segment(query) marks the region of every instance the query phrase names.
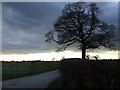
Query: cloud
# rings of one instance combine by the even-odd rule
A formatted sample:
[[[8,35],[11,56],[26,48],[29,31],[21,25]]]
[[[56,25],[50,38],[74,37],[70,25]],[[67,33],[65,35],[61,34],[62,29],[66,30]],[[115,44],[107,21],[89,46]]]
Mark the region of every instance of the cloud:
[[[10,51],[11,49],[11,52],[15,50],[21,50],[19,49],[26,50],[48,50],[54,48],[51,44],[47,45],[49,44],[45,43],[45,39],[44,35],[53,28],[53,24],[55,20],[61,11],[61,6],[58,5],[60,4],[58,3],[3,3],[3,39],[2,37],[3,45],[3,52],[6,51]],[[56,4],[59,6],[57,7]]]
[[[0,2],[0,39],[1,37],[0,42],[0,52],[2,52],[2,2]]]
[[[116,2],[108,2],[110,3],[106,2],[99,2],[98,5],[101,9],[103,12],[100,18],[107,23],[112,24],[114,24],[117,28],[118,26],[118,3]]]
[[[29,28],[33,27],[32,28],[37,26],[41,27],[39,26],[43,27],[41,28],[46,27],[44,28],[52,26],[54,22],[55,18],[57,18],[57,17],[60,13],[61,12],[61,8],[56,6],[56,4],[60,5],[58,4],[60,3],[32,3],[34,2],[30,3],[31,2],[27,3],[21,2],[23,3],[4,3],[3,6],[4,4],[3,11],[3,18],[8,24],[12,26],[12,24],[14,28],[15,26],[21,28]],[[30,32],[29,30],[26,31]]]
[[[3,37],[2,38],[2,46],[3,52],[10,52],[17,53],[21,51],[22,52],[39,52],[43,50],[44,52],[45,50],[48,51],[55,50],[56,47],[54,43],[49,43],[51,44],[45,43],[45,38],[44,36],[48,31],[53,30],[53,25],[56,19],[61,13],[62,10],[64,6],[67,2],[61,3],[63,2],[3,2],[2,6],[3,8],[2,17],[3,15],[2,24],[3,24],[2,33]],[[110,23],[115,23],[113,24],[117,25],[117,15],[116,4],[112,3],[98,3],[99,7],[104,10],[103,14],[104,15],[100,18]],[[108,13],[107,11],[110,9],[115,9]]]

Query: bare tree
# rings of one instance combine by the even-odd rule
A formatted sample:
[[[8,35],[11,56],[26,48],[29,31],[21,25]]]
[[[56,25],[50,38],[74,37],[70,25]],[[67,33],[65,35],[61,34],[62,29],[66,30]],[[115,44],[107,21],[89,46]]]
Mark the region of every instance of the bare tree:
[[[88,59],[90,59],[90,55],[86,55],[86,59],[90,60]]]
[[[99,55],[94,56],[92,57],[96,59],[94,60],[96,60],[100,59]]]
[[[82,59],[85,59],[86,49],[93,49],[97,48],[101,46],[104,46],[111,49],[113,45],[112,40],[113,42],[114,32],[115,27],[112,25],[108,25],[108,24],[104,22],[99,19],[99,16],[102,12],[97,6],[95,3],[79,2],[73,2],[75,3],[70,3],[65,6],[62,12],[62,15],[58,17],[55,23],[54,24],[54,30],[49,32],[44,36],[48,38],[46,40],[47,42],[51,42],[53,41],[57,43],[61,46],[58,50],[57,48],[58,51],[62,51],[66,49],[69,46],[73,44],[79,45],[77,46],[79,47],[77,48],[82,49]]]

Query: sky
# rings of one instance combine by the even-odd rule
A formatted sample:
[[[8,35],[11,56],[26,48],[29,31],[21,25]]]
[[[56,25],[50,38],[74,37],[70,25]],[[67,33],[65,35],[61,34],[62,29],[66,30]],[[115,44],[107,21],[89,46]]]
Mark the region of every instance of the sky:
[[[22,50],[24,53],[28,51],[29,52],[33,52],[50,50],[55,49],[54,46],[54,45],[49,44],[45,42],[45,38],[44,36],[48,31],[53,30],[53,24],[55,20],[60,13],[62,8],[63,8],[63,4],[61,3],[47,3],[39,2],[41,3],[36,2],[32,3],[28,2],[30,3],[3,3],[3,30],[2,34],[3,38],[2,37],[3,43],[2,41],[3,47],[3,52],[10,51],[11,53],[13,52],[18,53],[20,49],[20,54]]]
[[[57,18],[57,17],[61,15],[61,12],[67,2],[3,2],[2,5],[2,53],[5,54],[21,54],[40,53],[53,52],[56,50],[57,46],[55,43],[49,43],[45,42],[45,34],[50,31],[54,29],[53,26],[54,23]],[[118,26],[118,3],[116,2],[107,2],[99,3],[101,2],[97,3],[97,4],[102,11],[103,9],[103,12],[101,16],[100,15],[100,19],[110,24],[114,24],[117,28]],[[72,47],[67,50],[69,51],[80,51],[73,47]],[[103,50],[95,51],[94,51],[95,53],[99,52],[103,52]]]

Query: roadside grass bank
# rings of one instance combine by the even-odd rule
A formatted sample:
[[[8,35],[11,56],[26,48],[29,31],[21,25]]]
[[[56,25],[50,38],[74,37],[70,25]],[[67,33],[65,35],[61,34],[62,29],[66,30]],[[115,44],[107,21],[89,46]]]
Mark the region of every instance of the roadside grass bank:
[[[53,81],[48,85],[47,90],[50,89],[59,88],[63,88],[62,83],[63,80],[61,76],[59,77]]]
[[[28,76],[38,74],[43,73],[54,70],[59,69],[59,61],[53,61],[55,62],[51,61],[28,61],[16,62],[12,61],[14,62],[2,62],[2,80],[14,79],[20,77]]]

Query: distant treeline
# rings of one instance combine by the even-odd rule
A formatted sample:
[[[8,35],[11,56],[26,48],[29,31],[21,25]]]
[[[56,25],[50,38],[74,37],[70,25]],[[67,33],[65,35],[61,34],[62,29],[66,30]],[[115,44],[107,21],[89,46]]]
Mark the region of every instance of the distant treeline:
[[[21,61],[17,61],[11,60],[13,61],[0,61],[1,62],[52,62],[50,61],[37,60],[26,61],[26,60]],[[114,60],[115,61],[116,60],[120,60],[120,59],[99,59],[97,60],[107,61],[105,60],[109,61]],[[72,59],[76,59],[83,60],[79,58],[74,58]],[[54,62],[60,62],[58,61],[51,61]],[[94,59],[88,59],[91,60],[96,60]],[[63,58],[66,59],[70,59],[68,58]],[[87,58],[86,60],[88,60]],[[62,60],[63,60],[63,59],[62,58]],[[60,61],[61,61],[61,60],[60,59]]]
[[[12,60],[14,61],[0,61],[1,62],[54,62],[52,61],[45,61],[39,60],[27,61],[22,60],[24,61],[16,61]],[[53,61],[56,62],[60,62],[58,61]]]

